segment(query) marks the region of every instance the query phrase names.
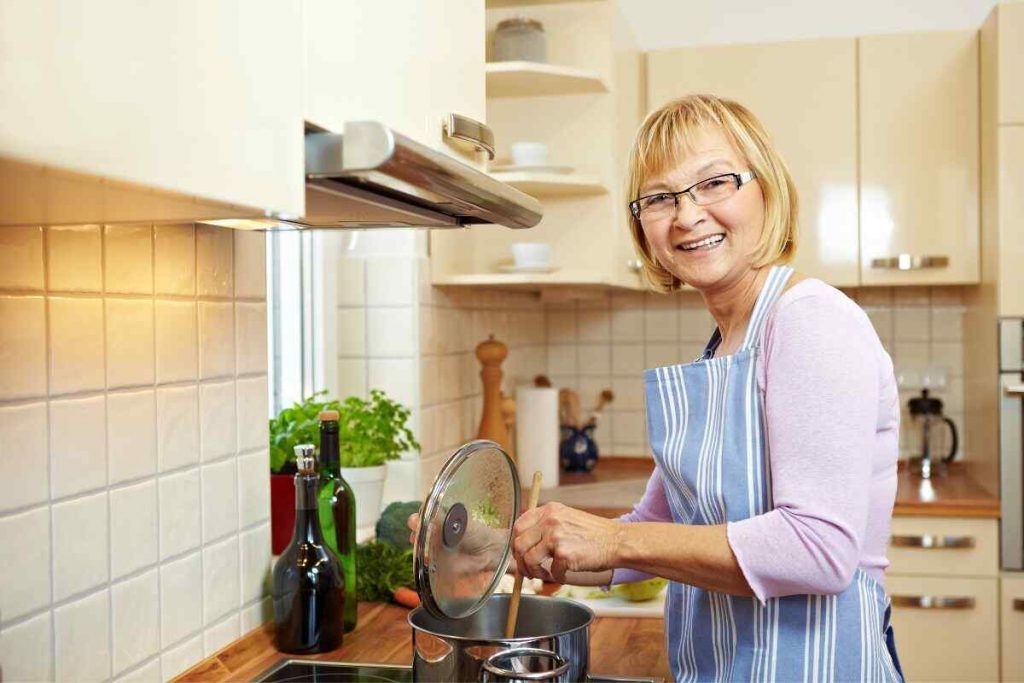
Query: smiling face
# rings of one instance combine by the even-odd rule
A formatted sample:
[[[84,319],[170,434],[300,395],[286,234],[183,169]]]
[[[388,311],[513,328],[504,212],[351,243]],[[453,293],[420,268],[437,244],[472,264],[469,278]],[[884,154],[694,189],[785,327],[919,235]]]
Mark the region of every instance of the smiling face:
[[[696,206],[688,196],[680,196],[678,209],[671,216],[655,221],[641,221],[641,226],[654,258],[667,270],[680,280],[703,292],[713,292],[734,285],[754,270],[752,254],[757,249],[765,223],[764,200],[759,181],[743,184],[736,193],[721,201],[705,206]],[[663,191],[678,192],[698,182],[723,173],[741,173],[751,168],[717,127],[704,127],[687,140],[688,152],[677,164],[660,173],[647,178],[640,187],[639,197]]]

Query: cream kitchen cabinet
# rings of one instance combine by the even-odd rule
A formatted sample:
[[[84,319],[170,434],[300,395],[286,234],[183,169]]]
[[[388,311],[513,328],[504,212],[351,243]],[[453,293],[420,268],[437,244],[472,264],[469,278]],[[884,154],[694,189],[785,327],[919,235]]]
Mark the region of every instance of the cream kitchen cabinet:
[[[303,84],[306,121],[331,131],[341,132],[346,121],[376,120],[417,141],[469,160],[476,156],[447,144],[442,126],[451,112],[483,123],[485,119],[485,0],[421,0],[399,3],[347,0],[303,0]]]
[[[998,520],[944,517],[900,517],[893,518],[888,556],[891,563],[886,575],[885,586],[893,604],[892,616],[898,652],[907,680],[956,681],[997,681],[999,676]]]
[[[1002,654],[1001,667],[1002,681],[1024,682],[1024,576],[1004,574],[1001,583],[1000,601]]]
[[[0,7],[0,157],[3,185],[30,209],[34,192],[50,203],[50,210],[18,214],[34,222],[117,219],[104,208],[123,200],[137,201],[130,213],[138,219],[160,219],[161,201],[152,193],[155,188],[191,201],[238,205],[228,213],[260,215],[265,211],[299,214],[303,207],[301,52],[301,17],[299,0],[247,2],[210,2],[204,1],[88,3],[77,0],[41,0],[37,2],[4,2]],[[179,208],[173,217],[188,218],[190,208]],[[197,205],[191,218],[206,213]],[[82,214],[69,204],[80,203]]]
[[[687,93],[706,92],[733,99],[748,107],[763,123],[789,167],[800,196],[800,221],[794,266],[801,271],[840,287],[858,285],[856,42],[853,38],[805,41],[656,50],[648,54],[648,111]]]
[[[858,94],[860,129],[860,243],[861,281],[862,285],[959,284],[979,282],[979,176],[978,35],[976,31],[954,31],[862,37],[858,42]]]

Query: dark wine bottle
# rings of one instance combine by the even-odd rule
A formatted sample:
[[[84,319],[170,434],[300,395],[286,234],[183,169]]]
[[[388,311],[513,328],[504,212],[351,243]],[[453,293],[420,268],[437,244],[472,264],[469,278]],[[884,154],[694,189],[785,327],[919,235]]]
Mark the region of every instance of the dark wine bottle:
[[[346,593],[344,620],[344,631],[349,632],[356,628],[357,620],[356,577],[356,504],[353,489],[341,476],[340,461],[339,416],[337,411],[324,411],[320,413],[320,430],[321,484],[319,495],[319,510],[327,543],[339,558],[345,579]]]
[[[340,563],[335,555],[326,544],[320,525],[317,502],[319,483],[313,445],[295,446],[298,472],[295,477],[296,499],[296,514],[293,538],[274,565],[272,590],[275,628],[275,643],[278,650],[289,653],[313,653],[330,651],[341,645],[343,637],[343,618],[345,598],[345,585]]]

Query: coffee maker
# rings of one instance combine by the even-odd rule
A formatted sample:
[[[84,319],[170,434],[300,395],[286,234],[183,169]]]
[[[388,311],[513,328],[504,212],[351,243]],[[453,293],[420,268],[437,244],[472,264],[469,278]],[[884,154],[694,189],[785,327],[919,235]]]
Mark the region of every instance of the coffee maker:
[[[911,464],[915,472],[920,474],[923,479],[930,479],[933,474],[944,474],[948,464],[953,460],[957,452],[959,440],[955,423],[948,417],[942,414],[943,404],[941,400],[930,396],[928,388],[923,388],[920,396],[908,400],[908,407],[912,425],[921,431],[919,442],[922,451],[919,456],[911,459]],[[943,434],[943,430],[948,427],[948,438]]]

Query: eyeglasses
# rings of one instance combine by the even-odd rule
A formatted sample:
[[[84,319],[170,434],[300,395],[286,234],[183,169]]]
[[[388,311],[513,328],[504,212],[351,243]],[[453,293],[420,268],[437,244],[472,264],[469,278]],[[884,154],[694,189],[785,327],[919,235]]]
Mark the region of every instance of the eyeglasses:
[[[675,214],[682,195],[688,195],[697,206],[706,206],[719,202],[732,196],[744,185],[755,178],[755,173],[751,170],[746,172],[722,174],[703,180],[679,192],[663,192],[639,198],[629,203],[629,207],[633,216],[642,221],[656,221],[664,219]]]

